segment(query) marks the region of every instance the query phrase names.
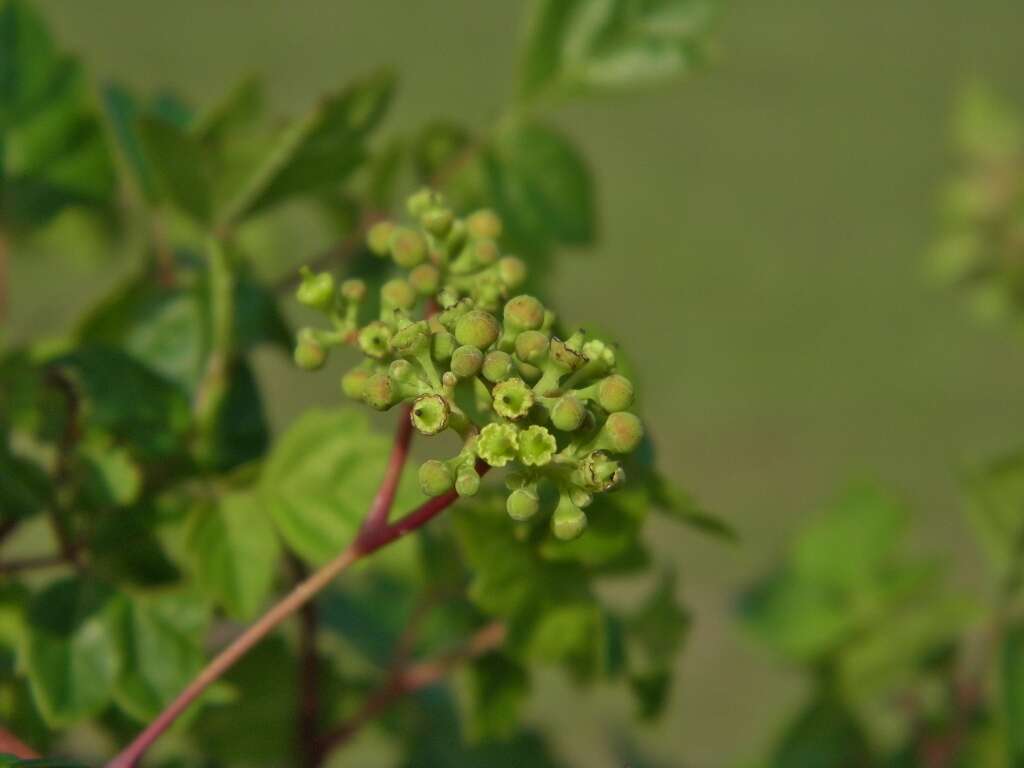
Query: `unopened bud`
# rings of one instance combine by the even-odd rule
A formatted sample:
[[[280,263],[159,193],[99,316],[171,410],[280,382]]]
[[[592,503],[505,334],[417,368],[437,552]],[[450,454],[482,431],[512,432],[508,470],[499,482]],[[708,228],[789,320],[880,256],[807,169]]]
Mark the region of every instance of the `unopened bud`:
[[[490,346],[497,338],[500,330],[498,322],[494,316],[484,310],[471,310],[458,319],[455,328],[455,335],[460,344],[471,345],[483,350]]]

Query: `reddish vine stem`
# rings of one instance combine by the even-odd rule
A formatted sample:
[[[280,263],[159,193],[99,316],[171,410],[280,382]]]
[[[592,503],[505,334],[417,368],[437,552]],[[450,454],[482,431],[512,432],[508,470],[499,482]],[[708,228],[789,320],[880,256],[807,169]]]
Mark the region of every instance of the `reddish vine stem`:
[[[315,600],[311,600],[300,609],[299,646],[298,701],[296,723],[297,748],[303,768],[316,768],[320,759],[316,747],[319,736],[320,701],[319,672],[319,661],[316,640],[319,621],[318,612]],[[297,557],[291,556],[291,560],[299,583],[308,577],[308,571]]]
[[[411,406],[402,407],[397,427],[392,449],[380,488],[367,513],[358,538],[372,537],[374,533],[386,526],[398,487],[401,474],[408,456],[413,432],[410,416]]]
[[[463,646],[436,659],[398,668],[380,688],[369,698],[358,712],[325,736],[320,752],[325,755],[349,741],[365,725],[379,716],[403,696],[439,682],[458,664],[477,658],[500,647],[505,642],[506,630],[503,624],[495,622],[485,626],[471,637]]]
[[[0,727],[0,754],[6,753],[23,760],[27,760],[39,758],[39,754],[7,730]]]

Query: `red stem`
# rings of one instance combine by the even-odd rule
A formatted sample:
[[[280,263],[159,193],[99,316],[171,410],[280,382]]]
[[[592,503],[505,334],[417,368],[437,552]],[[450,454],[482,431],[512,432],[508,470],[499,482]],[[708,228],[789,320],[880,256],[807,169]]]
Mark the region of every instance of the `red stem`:
[[[20,759],[27,760],[39,758],[39,754],[7,730],[0,728],[0,754],[6,753],[14,756]]]
[[[413,432],[410,416],[411,406],[404,406],[400,414],[392,449],[380,488],[367,513],[358,538],[363,539],[370,537],[387,525],[388,517],[398,488],[400,477],[408,455]]]

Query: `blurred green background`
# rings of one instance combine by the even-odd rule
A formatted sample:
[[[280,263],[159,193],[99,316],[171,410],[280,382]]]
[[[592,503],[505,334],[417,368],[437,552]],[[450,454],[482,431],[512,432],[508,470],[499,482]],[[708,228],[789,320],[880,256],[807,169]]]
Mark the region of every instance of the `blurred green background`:
[[[665,765],[723,766],[759,752],[801,692],[799,682],[741,634],[731,616],[735,592],[773,561],[790,533],[851,479],[877,478],[896,490],[916,510],[919,547],[955,559],[960,580],[972,579],[972,553],[960,515],[957,476],[971,462],[1012,447],[1020,437],[1024,407],[1024,355],[1008,330],[978,328],[957,301],[926,281],[923,255],[934,232],[940,182],[950,169],[949,117],[957,92],[975,77],[991,82],[1010,98],[1024,99],[1020,67],[1024,9],[1019,0],[908,0],[853,3],[836,0],[749,0],[730,3],[722,20],[717,59],[707,71],[677,86],[566,109],[557,118],[590,157],[599,188],[602,239],[591,253],[565,254],[559,263],[554,297],[567,316],[615,329],[636,358],[664,469],[742,531],[742,545],[731,549],[662,523],[652,526],[659,553],[678,564],[697,620],[669,714],[655,727],[632,726],[624,696],[572,696],[557,679],[546,682],[531,716],[553,725],[563,752],[581,766],[615,765],[607,744],[631,741]],[[495,117],[511,83],[522,2],[355,0],[350,2],[246,0],[156,2],[39,0],[62,44],[81,54],[92,73],[146,89],[169,85],[206,104],[247,71],[267,75],[274,108],[289,114],[357,74],[387,63],[399,70],[402,87],[388,127],[414,129],[430,117],[451,116],[482,127]],[[81,305],[101,293],[123,269],[95,260],[69,269],[51,254],[37,252],[14,260],[11,328],[15,338],[59,330]],[[310,404],[337,402],[334,377],[303,377],[275,356],[262,361],[277,428]]]

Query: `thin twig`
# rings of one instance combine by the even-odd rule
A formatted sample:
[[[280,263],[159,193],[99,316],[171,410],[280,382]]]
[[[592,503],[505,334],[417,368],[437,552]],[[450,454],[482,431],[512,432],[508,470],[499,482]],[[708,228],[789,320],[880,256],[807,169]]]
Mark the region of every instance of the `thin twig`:
[[[398,488],[400,477],[408,456],[413,433],[410,415],[411,407],[407,405],[402,408],[400,412],[392,449],[379,490],[365,518],[359,536],[361,538],[371,537],[380,529],[387,525],[388,518]]]
[[[315,768],[319,765],[320,757],[318,749],[320,712],[319,663],[316,641],[318,626],[318,613],[315,600],[311,600],[300,609],[299,648],[299,689],[296,735],[302,768]],[[298,578],[300,582],[309,575],[305,567],[294,555],[291,559]]]
[[[399,698],[441,681],[457,665],[472,660],[500,647],[505,642],[506,630],[503,624],[495,622],[487,625],[476,633],[461,647],[430,661],[421,662],[396,670],[377,691],[370,696],[359,711],[325,736],[321,750],[324,755],[348,742],[363,726],[375,719],[394,704]]]

